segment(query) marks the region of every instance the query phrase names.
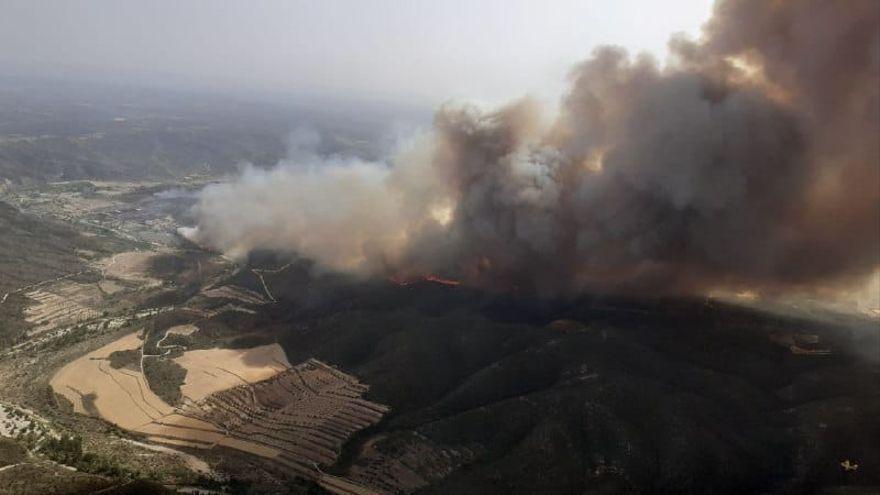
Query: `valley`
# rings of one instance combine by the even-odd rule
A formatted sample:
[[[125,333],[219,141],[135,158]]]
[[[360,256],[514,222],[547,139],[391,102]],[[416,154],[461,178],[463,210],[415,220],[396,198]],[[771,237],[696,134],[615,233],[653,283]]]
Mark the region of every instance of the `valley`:
[[[32,451],[24,464],[40,470],[47,439],[76,438],[86,446],[102,445],[100,451],[141,451],[137,456],[122,457],[106,454],[125,471],[141,472],[144,458],[157,458],[178,466],[153,477],[170,487],[205,483],[222,486],[251,462],[268,462],[276,473],[260,475],[261,482],[300,476],[333,493],[375,493],[353,482],[321,472],[317,465],[331,466],[350,435],[379,421],[389,408],[360,398],[370,387],[322,362],[309,359],[291,366],[279,344],[228,347],[239,337],[235,328],[208,330],[229,314],[252,316],[274,300],[266,283],[253,290],[225,282],[239,268],[223,257],[192,245],[175,233],[193,200],[190,191],[206,182],[195,178],[185,184],[82,182],[5,189],[1,200],[20,220],[66,230],[73,246],[70,263],[44,271],[45,280],[22,276],[19,286],[7,278],[2,309],[7,312],[0,330],[5,345],[0,350],[0,399],[12,412],[26,406],[40,412],[19,413],[39,420],[4,420],[3,436],[17,439]],[[199,459],[205,451],[225,451],[233,449],[249,460],[220,472]],[[94,472],[96,486],[116,482]],[[44,425],[33,431],[48,431],[31,437],[32,424]]]

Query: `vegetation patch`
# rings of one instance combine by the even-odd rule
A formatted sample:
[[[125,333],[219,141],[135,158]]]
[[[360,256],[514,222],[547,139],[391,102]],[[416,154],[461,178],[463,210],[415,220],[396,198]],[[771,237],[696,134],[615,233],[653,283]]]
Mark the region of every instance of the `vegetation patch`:
[[[24,311],[27,304],[25,296],[19,293],[7,293],[0,291],[0,310],[0,350],[9,347],[21,341],[24,337],[31,324],[25,321],[24,316]]]
[[[71,471],[60,466],[44,463],[40,464],[24,463],[13,466],[6,470],[0,472],[0,487],[2,487],[2,493],[27,494],[64,494],[94,493],[115,483],[103,477],[81,472]]]
[[[186,369],[173,361],[157,358],[144,359],[144,375],[152,391],[170,405],[176,405],[180,403],[182,396],[180,388],[183,384],[187,374]]]
[[[77,435],[61,435],[59,438],[48,438],[40,450],[47,458],[59,463],[76,468],[78,472],[100,475],[118,479],[132,479],[137,475],[121,464],[115,459],[92,453],[83,451],[81,437]]]
[[[27,451],[24,446],[12,439],[8,438],[0,437],[0,467],[16,464],[21,462],[27,458]]]
[[[132,349],[128,350],[114,351],[108,357],[111,367],[115,369],[124,368],[139,371],[140,359],[141,353],[140,349]]]
[[[89,415],[96,417],[100,417],[100,413],[95,404],[97,397],[96,393],[91,393],[82,395],[82,403],[84,408]]]

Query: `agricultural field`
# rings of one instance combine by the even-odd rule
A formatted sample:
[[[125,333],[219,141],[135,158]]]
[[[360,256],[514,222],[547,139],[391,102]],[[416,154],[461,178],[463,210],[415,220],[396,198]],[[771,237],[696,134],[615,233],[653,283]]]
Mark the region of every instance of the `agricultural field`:
[[[194,449],[229,448],[265,458],[305,477],[322,480],[318,466],[330,466],[335,462],[342,446],[351,435],[380,421],[389,408],[361,398],[368,388],[353,377],[317,360],[291,366],[277,343],[243,350],[217,349],[186,351],[173,360],[185,371],[185,380],[180,388],[182,395],[181,405],[174,407],[155,393],[156,385],[150,383],[143,372],[111,365],[111,354],[143,349],[143,342],[137,333],[131,333],[64,366],[50,381],[53,390],[70,401],[76,413],[96,416],[124,429],[145,435],[146,441]],[[189,327],[169,329],[167,334],[188,335],[197,330]],[[159,359],[163,356],[140,355],[140,359]]]
[[[193,224],[192,208],[202,187],[221,180],[246,162],[268,168],[285,155],[291,111],[266,104],[230,111],[226,100],[180,98],[170,107],[144,95],[83,88],[70,106],[5,90],[0,92],[5,129],[0,139],[0,350],[0,460],[0,494],[115,493],[146,486],[149,490],[216,493],[251,486],[259,493],[374,493],[370,488],[331,469],[350,440],[385,419],[390,409],[369,398],[369,385],[327,361],[305,358],[290,362],[274,331],[261,323],[277,302],[271,279],[284,273],[284,266],[248,265],[194,245],[179,235],[179,228]],[[327,129],[323,150],[378,157],[377,127],[351,123],[348,118],[314,115],[307,122]],[[242,274],[258,283],[238,283]]]
[[[5,400],[0,419],[0,437],[11,439],[7,457],[20,461],[0,474],[16,479],[25,472],[71,480],[71,486],[111,487],[140,479],[153,480],[172,488],[189,486],[218,487],[242,477],[262,486],[276,486],[298,478],[313,489],[334,493],[373,494],[382,491],[360,480],[329,472],[351,437],[381,421],[390,408],[365,398],[370,386],[322,361],[308,358],[292,365],[282,347],[262,332],[248,337],[235,328],[250,325],[275,303],[270,281],[263,280],[286,269],[241,269],[215,254],[193,248],[175,234],[191,198],[184,194],[162,195],[159,183],[77,182],[6,189],[4,195],[16,217],[53,225],[61,234],[68,225],[80,243],[66,248],[71,259],[37,277],[10,284],[0,308],[16,330],[9,343],[0,348],[0,400]],[[235,273],[243,270],[255,277],[259,285],[237,284]],[[255,480],[249,464],[260,461],[267,466]],[[49,438],[55,451],[75,451],[59,457],[47,454]],[[73,477],[67,468],[81,466],[90,471]]]
[[[175,308],[164,300],[182,300],[178,293],[190,291],[195,295],[228,265],[216,255],[188,253],[176,233],[177,219],[190,199],[168,199],[156,194],[164,189],[155,183],[81,182],[7,188],[0,191],[0,221],[6,233],[0,243],[0,422],[0,437],[5,457],[22,461],[0,471],[1,485],[19,493],[52,493],[64,486],[106,488],[143,477],[174,485],[197,483],[200,478],[225,480],[200,458],[160,444],[137,432],[137,426],[163,414],[171,415],[174,409],[152,392],[142,369],[180,367],[169,356],[141,357],[142,342],[137,338],[155,317]],[[176,348],[165,344],[192,334],[197,327],[184,325],[165,331],[166,340],[158,342],[163,353]],[[53,484],[30,483],[34,491],[24,490],[17,481],[25,472],[66,481]],[[76,437],[75,452],[60,458],[57,442]],[[210,371],[198,356],[194,356],[193,378]],[[217,286],[223,302],[234,301],[237,291]],[[240,369],[241,375],[259,380],[269,375]],[[60,394],[50,392],[57,383],[63,383]],[[271,355],[286,364],[283,352]],[[88,472],[70,476],[74,467]],[[136,389],[136,402],[125,394]],[[162,379],[151,385],[161,390]],[[248,302],[257,300],[243,292]],[[253,356],[266,353],[258,348]],[[115,386],[116,394],[106,392]],[[180,417],[182,423],[194,421]]]

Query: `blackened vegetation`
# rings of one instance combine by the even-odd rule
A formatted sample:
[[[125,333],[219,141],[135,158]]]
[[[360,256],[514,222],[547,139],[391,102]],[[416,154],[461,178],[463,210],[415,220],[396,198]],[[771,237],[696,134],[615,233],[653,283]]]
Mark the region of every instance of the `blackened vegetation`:
[[[280,273],[262,273],[278,302],[264,306],[259,316],[248,317],[247,332],[275,332],[293,363],[313,357],[335,365],[372,386],[367,398],[392,407],[384,422],[360,433],[347,447],[338,470],[346,472],[359,463],[365,443],[382,435],[415,432],[434,444],[466,453],[463,464],[423,490],[427,493],[581,493],[595,490],[607,493],[805,493],[835,486],[868,487],[880,485],[880,471],[864,467],[880,465],[880,398],[878,394],[878,335],[876,323],[860,320],[821,323],[734,307],[710,300],[583,297],[572,300],[547,300],[485,292],[427,282],[401,286],[381,280],[359,282],[334,275],[316,275],[307,264],[295,263]],[[799,355],[773,337],[788,333],[815,335],[831,355]],[[233,278],[236,284],[259,290],[252,272],[243,269]],[[839,464],[849,458],[863,468],[847,471]]]

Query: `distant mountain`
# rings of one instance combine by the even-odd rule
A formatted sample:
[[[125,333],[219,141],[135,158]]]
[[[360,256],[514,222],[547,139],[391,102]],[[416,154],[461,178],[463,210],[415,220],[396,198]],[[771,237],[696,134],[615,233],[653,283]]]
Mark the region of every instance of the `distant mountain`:
[[[174,129],[159,127],[140,127],[136,124],[119,123],[117,129],[110,129],[93,134],[72,137],[49,135],[0,139],[0,175],[17,183],[23,180],[42,181],[90,179],[123,180],[180,177],[195,173],[221,173],[233,171],[238,163],[247,161],[262,164],[275,163],[284,151],[279,139],[269,136],[198,129],[193,127]]]
[[[0,184],[4,179],[14,183],[88,179],[115,180],[153,179],[172,179],[196,173],[218,175],[236,171],[241,163],[252,163],[261,167],[272,166],[286,156],[291,133],[300,127],[320,133],[319,153],[353,155],[370,159],[380,159],[393,136],[390,128],[404,120],[427,120],[428,113],[411,116],[412,111],[395,107],[381,108],[337,102],[305,102],[278,98],[271,102],[213,95],[91,86],[69,88],[39,85],[36,89],[0,84]]]

